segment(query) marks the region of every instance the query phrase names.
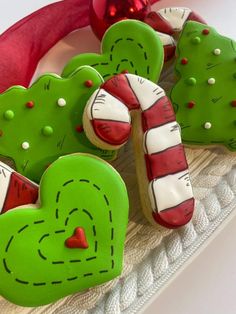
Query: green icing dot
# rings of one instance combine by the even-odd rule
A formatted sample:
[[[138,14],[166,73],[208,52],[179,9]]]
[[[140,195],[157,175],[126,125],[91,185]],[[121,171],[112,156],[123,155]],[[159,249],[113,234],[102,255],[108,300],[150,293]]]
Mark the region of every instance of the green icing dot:
[[[197,36],[198,37],[196,37],[191,40],[193,44],[200,44],[201,42],[201,38]]]
[[[14,117],[14,112],[12,110],[8,110],[4,112],[4,118],[7,120],[12,120]]]
[[[193,86],[194,84],[195,86],[197,82],[195,78],[193,77],[191,77],[187,79],[186,82],[187,84]]]
[[[45,136],[51,136],[53,133],[53,128],[50,126],[46,126],[42,128],[42,134]]]

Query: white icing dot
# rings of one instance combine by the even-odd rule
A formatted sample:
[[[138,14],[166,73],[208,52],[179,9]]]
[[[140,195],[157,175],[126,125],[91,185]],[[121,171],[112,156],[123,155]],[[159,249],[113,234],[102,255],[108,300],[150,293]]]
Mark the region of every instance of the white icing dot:
[[[62,107],[66,106],[66,100],[63,98],[59,98],[57,104],[58,102],[58,106]]]
[[[30,146],[28,142],[23,142],[22,145],[21,145],[24,150],[28,150]]]
[[[210,129],[212,126],[213,125],[209,122],[206,122],[204,125],[205,130],[206,129]]]
[[[214,49],[213,53],[215,53],[213,54],[217,56],[221,54],[221,50],[219,48],[215,48],[217,49]]]
[[[210,85],[214,85],[216,81],[214,78],[209,78],[208,81],[209,86]]]

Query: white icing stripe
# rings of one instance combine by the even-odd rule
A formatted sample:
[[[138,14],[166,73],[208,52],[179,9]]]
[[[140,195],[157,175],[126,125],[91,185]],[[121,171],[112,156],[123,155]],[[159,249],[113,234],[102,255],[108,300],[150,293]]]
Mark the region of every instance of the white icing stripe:
[[[151,107],[152,105],[165,95],[165,93],[163,89],[152,82],[148,80],[132,74],[126,74],[126,76],[129,82],[132,89],[139,101],[141,109],[144,111]]]
[[[176,46],[176,44],[172,36],[168,35],[163,33],[157,32],[158,35],[163,45],[163,46],[167,46],[171,45],[172,46]]]
[[[0,162],[0,212],[1,212],[4,205],[6,196],[7,194],[9,183],[10,183],[11,175],[13,171],[11,168],[4,164],[5,163]]]
[[[90,119],[91,120],[96,119],[111,120],[130,123],[130,116],[128,108],[123,103],[103,89],[98,89],[100,90],[95,91],[88,102],[88,115]]]
[[[177,122],[175,120],[174,122],[168,123],[159,127],[154,128],[149,130],[145,132],[144,137],[144,144],[143,142],[145,153],[150,154],[154,154],[162,151],[173,146],[175,146],[181,143],[180,128]]]
[[[183,27],[184,22],[185,23],[189,16],[191,12],[192,11],[188,8],[184,8],[172,7],[171,8],[167,8],[159,10],[158,13],[172,26],[173,30],[177,31],[181,31]]]
[[[189,199],[193,198],[193,193],[190,181],[189,174],[188,170],[175,174],[166,176],[162,178],[153,180],[149,185],[149,194],[151,202],[152,209],[159,212],[176,206]]]

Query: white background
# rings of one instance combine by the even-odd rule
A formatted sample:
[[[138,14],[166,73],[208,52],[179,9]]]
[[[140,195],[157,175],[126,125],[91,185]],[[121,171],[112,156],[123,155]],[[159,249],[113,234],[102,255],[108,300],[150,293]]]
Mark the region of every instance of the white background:
[[[164,314],[236,314],[236,217],[218,235],[212,242],[165,290],[144,309],[145,314],[159,313]],[[185,6],[192,8],[206,19],[210,25],[214,26],[223,34],[231,37],[236,38],[236,0],[182,0],[162,0],[154,7]],[[0,33],[8,27],[21,18],[44,5],[54,2],[49,0],[0,0]],[[51,68],[52,59],[54,62],[53,66],[55,70],[61,68],[62,64],[59,65],[59,59],[53,58],[53,54],[62,56],[62,52],[55,51],[44,58],[44,66],[46,69]],[[63,45],[59,45],[57,50],[62,49]]]

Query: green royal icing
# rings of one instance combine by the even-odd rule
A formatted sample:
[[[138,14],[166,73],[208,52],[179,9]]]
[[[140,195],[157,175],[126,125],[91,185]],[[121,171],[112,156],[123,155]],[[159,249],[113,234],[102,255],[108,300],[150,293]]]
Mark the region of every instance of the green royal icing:
[[[103,37],[101,48],[102,54],[88,53],[79,55],[73,58],[66,66],[63,72],[62,76],[66,77],[78,67],[84,65],[89,65],[95,68],[103,77],[106,80],[115,75],[127,70],[130,73],[144,77],[154,82],[158,81],[163,64],[164,56],[162,44],[156,32],[149,26],[141,22],[133,20],[126,20],[117,23],[110,27]]]
[[[128,220],[128,200],[126,188],[119,174],[107,163],[91,155],[77,154],[60,158],[49,167],[42,177],[40,188],[41,203],[39,209],[25,207],[20,210],[10,211],[0,216],[1,241],[0,250],[1,265],[0,270],[0,292],[2,296],[14,303],[24,306],[37,306],[49,303],[68,295],[108,281],[119,275],[122,269],[123,253],[126,229]],[[88,245],[87,249],[66,247],[65,241],[72,236],[77,227],[83,228]]]
[[[81,131],[83,111],[87,101],[94,91],[99,87],[103,80],[97,72],[91,67],[82,67],[74,72],[67,80],[51,74],[44,75],[28,89],[17,86],[12,88],[0,95],[0,155],[9,157],[14,160],[18,172],[35,181],[39,182],[41,176],[48,165],[60,156],[71,153],[80,152],[92,153],[106,159],[112,159],[114,156],[114,152],[104,151],[93,146],[88,140],[84,132]],[[93,81],[93,86],[89,88],[84,85],[87,80]]]
[[[236,100],[236,81],[235,77],[236,69],[236,45],[235,41],[220,35],[211,27],[195,22],[187,22],[180,37],[177,48],[177,54],[176,69],[179,79],[171,92],[171,99],[175,108],[177,118],[182,130],[182,139],[185,144],[196,145],[223,145],[228,149],[232,151],[236,151],[236,107],[233,106],[233,101]],[[187,59],[187,62],[182,63],[182,59]]]

